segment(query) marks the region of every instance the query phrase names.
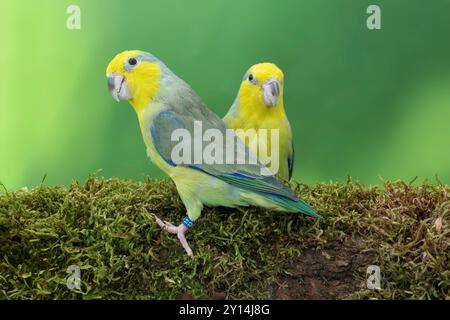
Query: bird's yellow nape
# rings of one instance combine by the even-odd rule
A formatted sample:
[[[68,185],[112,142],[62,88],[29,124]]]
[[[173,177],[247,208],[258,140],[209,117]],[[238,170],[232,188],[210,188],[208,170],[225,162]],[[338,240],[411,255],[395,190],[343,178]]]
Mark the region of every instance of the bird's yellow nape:
[[[149,104],[159,90],[162,71],[161,66],[158,60],[149,54],[139,50],[128,50],[118,54],[112,59],[107,68],[106,75],[117,74],[124,78],[131,96],[129,100],[130,103],[139,115]]]

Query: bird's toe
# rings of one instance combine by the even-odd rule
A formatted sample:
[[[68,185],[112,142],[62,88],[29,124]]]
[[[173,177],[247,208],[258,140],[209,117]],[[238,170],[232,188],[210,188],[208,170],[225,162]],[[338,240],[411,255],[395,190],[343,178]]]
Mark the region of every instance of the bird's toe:
[[[162,221],[161,219],[157,218],[156,217],[156,222],[159,226],[160,227],[164,230],[168,231],[169,233],[176,234],[178,233],[178,227],[177,227],[170,223],[166,221]]]

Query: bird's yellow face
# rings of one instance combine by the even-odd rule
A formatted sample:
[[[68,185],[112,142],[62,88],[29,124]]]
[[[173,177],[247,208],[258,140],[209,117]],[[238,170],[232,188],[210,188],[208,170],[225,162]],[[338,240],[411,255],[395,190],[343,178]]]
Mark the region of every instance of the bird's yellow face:
[[[256,112],[265,112],[269,111],[274,112],[283,112],[283,85],[284,77],[283,73],[275,64],[269,63],[261,63],[253,66],[246,73],[240,87],[239,94],[239,107],[243,108],[243,112],[255,113]]]
[[[137,50],[125,51],[115,56],[109,64],[107,68],[106,73],[108,80],[108,88],[113,98],[118,101],[127,99],[138,113],[146,107],[155,96],[159,89],[162,70],[159,61],[151,55],[145,52]]]

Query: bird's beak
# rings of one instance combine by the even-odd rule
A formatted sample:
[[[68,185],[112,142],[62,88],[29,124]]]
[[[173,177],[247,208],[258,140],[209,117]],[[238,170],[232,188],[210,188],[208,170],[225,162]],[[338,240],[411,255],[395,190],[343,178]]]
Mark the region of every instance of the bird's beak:
[[[279,100],[280,94],[280,83],[277,79],[273,78],[264,82],[261,88],[262,90],[263,97],[265,104],[269,107],[273,107],[277,105]]]
[[[110,93],[113,98],[114,99],[119,102],[121,100],[128,100],[132,98],[127,82],[126,78],[116,73],[111,73],[108,77],[108,89]]]

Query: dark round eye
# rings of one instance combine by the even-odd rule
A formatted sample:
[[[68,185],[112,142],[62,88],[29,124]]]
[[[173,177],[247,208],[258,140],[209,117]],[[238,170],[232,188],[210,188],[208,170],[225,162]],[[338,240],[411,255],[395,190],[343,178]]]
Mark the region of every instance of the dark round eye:
[[[249,74],[248,79],[250,82],[253,82],[254,78],[253,74]]]
[[[128,61],[129,65],[132,65],[133,66],[137,64],[137,60],[134,58],[130,58]]]

